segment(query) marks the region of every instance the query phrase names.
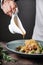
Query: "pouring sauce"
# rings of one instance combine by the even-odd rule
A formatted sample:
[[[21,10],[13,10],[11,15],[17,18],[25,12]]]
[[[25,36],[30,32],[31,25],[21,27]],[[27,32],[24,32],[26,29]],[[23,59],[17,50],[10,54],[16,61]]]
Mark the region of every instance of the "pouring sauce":
[[[22,36],[24,40],[26,33],[24,34],[25,33],[21,30],[23,32]]]
[[[24,40],[26,33],[24,35],[24,31],[23,33],[22,28],[21,30],[19,26],[18,23],[17,16],[15,16],[14,21],[17,26],[18,27],[19,27],[19,28],[22,32],[23,34],[22,35]]]
[[[24,40],[25,36],[25,35],[22,35]]]

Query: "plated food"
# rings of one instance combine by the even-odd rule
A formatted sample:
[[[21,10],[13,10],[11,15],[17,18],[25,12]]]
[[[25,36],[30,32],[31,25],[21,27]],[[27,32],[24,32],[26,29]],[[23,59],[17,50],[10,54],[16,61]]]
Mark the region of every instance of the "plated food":
[[[31,39],[29,40],[25,40],[24,45],[23,45],[16,47],[16,51],[21,52],[27,54],[43,54],[43,46],[38,42],[35,40]]]

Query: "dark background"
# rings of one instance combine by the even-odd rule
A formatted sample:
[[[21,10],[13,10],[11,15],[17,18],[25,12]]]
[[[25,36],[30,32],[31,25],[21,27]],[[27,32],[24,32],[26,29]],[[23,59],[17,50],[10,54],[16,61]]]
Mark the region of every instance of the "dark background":
[[[25,29],[27,33],[25,37],[25,39],[30,39],[32,37],[34,25],[35,23],[35,14],[36,8],[36,4],[35,0],[17,0],[16,2],[18,6],[19,10],[19,14],[18,12],[19,18],[20,18]],[[0,7],[0,41],[9,42],[7,41],[17,40],[15,39],[19,40],[17,39],[23,39],[22,35],[18,34],[11,34],[8,29],[8,26],[10,22],[11,17],[8,16],[4,14],[2,10],[1,9]]]

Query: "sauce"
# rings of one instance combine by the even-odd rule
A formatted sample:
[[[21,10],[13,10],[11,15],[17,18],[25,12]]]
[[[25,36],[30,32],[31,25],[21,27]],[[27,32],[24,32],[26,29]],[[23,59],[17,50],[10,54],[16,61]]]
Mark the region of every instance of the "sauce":
[[[23,35],[23,40],[25,37],[25,35]]]
[[[25,37],[26,33],[25,33],[21,30],[23,34],[22,33],[23,40]]]

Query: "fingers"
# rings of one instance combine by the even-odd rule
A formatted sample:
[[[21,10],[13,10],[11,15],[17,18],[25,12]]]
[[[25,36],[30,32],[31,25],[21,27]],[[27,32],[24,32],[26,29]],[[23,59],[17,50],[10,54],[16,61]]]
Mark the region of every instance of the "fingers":
[[[15,13],[16,9],[17,6],[15,2],[11,1],[10,0],[9,6],[10,4],[10,10],[11,11],[7,12],[7,16],[8,15],[12,16],[12,13]]]
[[[16,9],[17,6],[15,2],[11,0],[4,2],[2,6],[2,11],[3,9],[4,13],[10,16],[13,14],[11,13],[15,13]]]
[[[2,5],[2,8],[5,14],[11,10],[11,8],[7,1]]]
[[[16,9],[16,3],[12,1],[10,1],[10,6],[12,10],[12,13],[15,13]]]
[[[11,3],[9,3],[12,9],[16,7],[16,3],[12,1],[9,2]]]
[[[15,13],[16,9],[17,8],[13,8],[12,11],[12,13]]]
[[[9,15],[11,17],[12,16],[12,12],[10,11],[5,14]]]

